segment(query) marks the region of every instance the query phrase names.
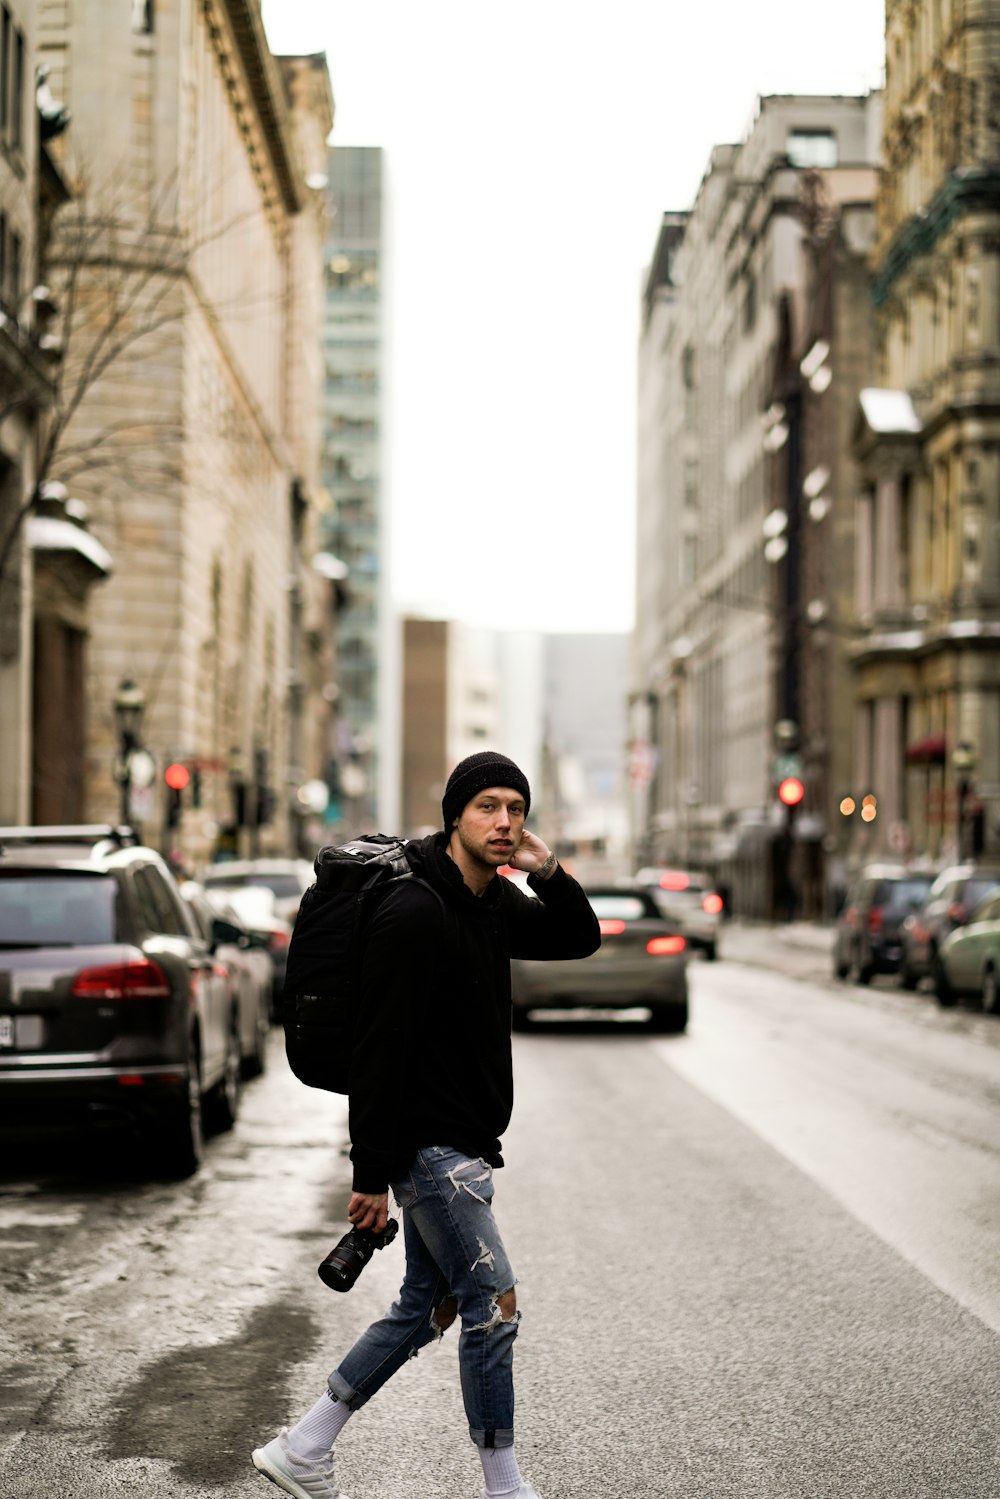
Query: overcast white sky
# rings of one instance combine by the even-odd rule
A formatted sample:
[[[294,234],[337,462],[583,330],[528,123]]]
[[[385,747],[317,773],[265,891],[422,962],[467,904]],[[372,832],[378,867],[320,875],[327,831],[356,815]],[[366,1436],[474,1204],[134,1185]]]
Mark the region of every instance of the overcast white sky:
[[[641,274],[654,246],[661,212],[691,207],[713,144],[743,138],[759,93],[858,93],[881,84],[884,6],[880,0],[843,0],[823,7],[806,0],[567,3],[550,0],[431,0],[264,0],[270,46],[277,52],[326,52],[336,100],[335,144],[381,145],[386,152],[389,202],[386,467],[392,589],[399,608],[482,624],[541,630],[630,629],[634,603],[635,359]]]

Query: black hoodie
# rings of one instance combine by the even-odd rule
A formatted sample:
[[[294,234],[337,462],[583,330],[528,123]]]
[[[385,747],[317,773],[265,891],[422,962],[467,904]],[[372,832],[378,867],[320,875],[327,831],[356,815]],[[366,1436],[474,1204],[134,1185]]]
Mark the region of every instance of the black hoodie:
[[[375,1195],[408,1170],[418,1147],[444,1144],[501,1167],[500,1140],[512,1111],[510,958],[559,959],[588,956],[601,945],[597,920],[579,884],[558,866],[547,881],[530,875],[528,883],[539,899],[531,899],[506,878],[495,875],[481,896],[474,895],[446,850],[447,840],[442,832],[408,846],[407,854],[418,878],[393,885],[368,924],[362,964],[360,1003],[352,1051],[350,1114],[354,1190]]]

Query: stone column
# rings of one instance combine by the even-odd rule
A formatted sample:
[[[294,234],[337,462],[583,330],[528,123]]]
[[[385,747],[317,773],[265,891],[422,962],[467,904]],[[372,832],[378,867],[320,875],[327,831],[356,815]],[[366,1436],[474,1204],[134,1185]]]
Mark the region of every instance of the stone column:
[[[897,474],[880,476],[876,490],[875,507],[875,553],[874,606],[876,610],[897,607],[900,601],[899,574],[899,480]]]

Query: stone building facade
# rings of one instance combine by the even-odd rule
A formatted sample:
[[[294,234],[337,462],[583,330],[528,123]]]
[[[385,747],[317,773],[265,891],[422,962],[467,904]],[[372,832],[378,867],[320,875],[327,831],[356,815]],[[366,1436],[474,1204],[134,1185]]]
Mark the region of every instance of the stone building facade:
[[[294,839],[292,807],[298,778],[322,775],[321,732],[305,733],[314,710],[303,699],[312,677],[298,656],[321,650],[329,602],[303,601],[301,568],[316,502],[316,409],[307,396],[318,367],[318,289],[322,194],[308,186],[310,141],[323,141],[333,120],[324,60],[279,65],[268,50],[257,0],[183,0],[175,6],[94,4],[85,8],[57,0],[42,11],[39,40],[56,90],[73,111],[72,147],[64,161],[76,195],[57,240],[62,287],[72,287],[75,316],[65,356],[77,403],[53,470],[91,505],[95,533],[115,557],[115,577],[94,599],[87,691],[89,718],[85,755],[89,817],[100,819],[116,814],[114,700],[121,681],[133,681],[146,699],[141,738],[159,768],[152,788],[136,787],[132,815],[147,836],[194,862],[218,849],[287,848]],[[168,827],[161,769],[170,761],[184,761],[194,777],[178,824]]]
[[[789,408],[787,378],[807,352],[813,324],[809,292],[814,263],[808,239],[807,183],[833,207],[872,199],[878,134],[878,98],[780,96],[761,99],[754,124],[742,144],[716,147],[691,214],[666,216],[648,284],[640,360],[637,622],[631,675],[634,854],[637,860],[708,865],[725,881],[745,914],[771,914],[776,898],[776,807],[772,777],[775,722],[799,710],[800,643],[806,626],[793,542],[802,504],[802,429]],[[829,793],[817,789],[814,830],[826,817]]]
[[[382,470],[384,391],[383,318],[383,153],[379,147],[333,146],[327,160],[327,232],[324,250],[324,416],[323,477],[332,505],[323,527],[331,551],[344,564],[343,603],[337,617],[338,689],[335,704],[334,794],[344,817],[341,831],[348,837],[381,824],[380,784],[393,756],[388,749],[384,709],[392,654],[387,649],[386,568]]]
[[[1000,8],[994,0],[888,0],[884,172],[879,201],[873,288],[877,333],[877,376],[857,413],[856,452],[864,471],[857,513],[858,567],[857,608],[864,632],[854,655],[856,679],[855,755],[860,777],[878,798],[878,819],[866,830],[858,829],[858,856],[887,847],[941,858],[1000,849],[1000,114]]]
[[[46,285],[48,248],[54,217],[68,200],[68,188],[51,151],[67,125],[66,112],[39,73],[37,5],[5,2],[0,8],[0,824],[22,824],[39,817],[62,821],[77,814],[83,800],[83,770],[77,752],[84,725],[82,678],[88,629],[88,600],[92,587],[108,576],[112,559],[83,526],[83,510],[56,484],[48,483],[47,461],[59,391],[58,310]]]

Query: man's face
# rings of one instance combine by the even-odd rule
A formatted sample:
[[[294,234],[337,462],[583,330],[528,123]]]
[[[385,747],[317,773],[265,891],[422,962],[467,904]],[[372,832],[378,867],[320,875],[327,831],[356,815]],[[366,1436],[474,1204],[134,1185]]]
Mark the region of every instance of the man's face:
[[[455,825],[454,831],[466,853],[472,858],[495,869],[507,863],[518,847],[525,822],[525,805],[523,796],[511,788],[493,787],[481,792],[466,805]]]

